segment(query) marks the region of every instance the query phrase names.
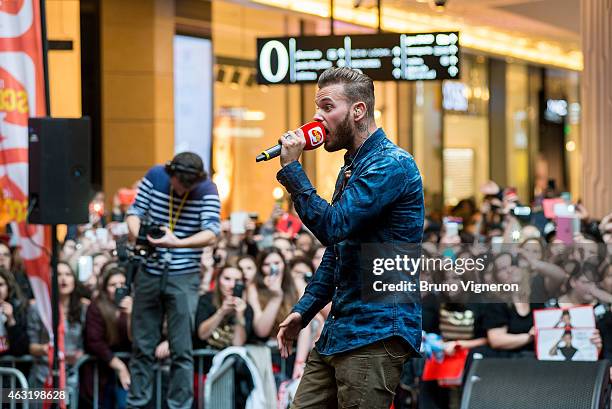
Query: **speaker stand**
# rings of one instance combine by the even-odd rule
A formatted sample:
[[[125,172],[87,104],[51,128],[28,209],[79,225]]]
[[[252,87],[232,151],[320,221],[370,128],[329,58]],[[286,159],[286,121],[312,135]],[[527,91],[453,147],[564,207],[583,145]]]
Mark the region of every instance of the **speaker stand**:
[[[59,378],[60,372],[58,348],[58,344],[59,310],[59,292],[57,266],[58,264],[58,250],[57,225],[53,224],[51,228],[51,287],[52,324],[53,334],[53,364],[52,368],[53,388],[59,388],[60,384]],[[76,291],[76,278],[74,291]],[[56,403],[53,407],[59,407]]]

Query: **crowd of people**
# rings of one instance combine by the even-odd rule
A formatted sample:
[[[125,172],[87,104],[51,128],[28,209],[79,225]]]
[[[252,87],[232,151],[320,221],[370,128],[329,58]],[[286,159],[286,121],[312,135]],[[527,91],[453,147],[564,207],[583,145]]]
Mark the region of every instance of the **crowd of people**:
[[[464,377],[472,359],[493,358],[537,358],[537,327],[534,321],[534,311],[553,308],[562,310],[562,319],[554,326],[565,330],[560,341],[548,351],[547,359],[570,360],[573,354],[562,356],[561,346],[575,351],[571,343],[571,326],[568,309],[578,306],[592,306],[596,327],[588,341],[596,348],[598,359],[610,359],[612,355],[612,314],[610,308],[612,289],[612,214],[600,220],[592,219],[582,204],[561,203],[561,207],[568,206],[573,212],[574,225],[570,241],[559,232],[558,219],[544,217],[543,201],[547,199],[561,200],[551,193],[537,197],[525,213],[514,209],[523,207],[512,189],[500,189],[491,181],[484,189],[494,189],[486,195],[479,209],[472,200],[461,201],[449,212],[464,225],[458,234],[448,234],[448,223],[430,223],[425,232],[423,251],[430,258],[478,259],[486,261],[483,271],[469,271],[459,274],[442,270],[421,270],[421,278],[436,283],[456,283],[471,280],[481,283],[516,284],[519,291],[508,293],[477,293],[466,291],[445,291],[422,293],[423,309],[423,331],[427,334],[438,334],[440,342],[439,348],[444,356],[452,356],[463,349],[468,351]],[[417,379],[422,374],[424,361],[407,365],[402,384],[419,390],[420,408],[457,408],[462,388],[442,381]]]
[[[428,258],[487,259],[485,270],[458,275],[454,272],[422,270],[421,279],[436,283],[471,281],[521,284],[521,290],[510,297],[496,300],[494,295],[477,296],[464,291],[435,291],[422,293],[424,345],[429,334],[438,334],[443,354],[450,357],[460,348],[470,350],[469,360],[484,357],[535,357],[533,311],[542,308],[593,305],[597,328],[591,339],[601,358],[611,358],[612,352],[612,214],[601,220],[592,220],[582,205],[573,204],[579,224],[571,245],[559,239],[554,219],[543,217],[541,197],[531,204],[529,216],[512,210],[520,205],[512,190],[495,188],[485,195],[479,208],[473,200],[464,200],[449,211],[451,218],[443,221],[427,217],[422,250]],[[290,214],[277,205],[268,220],[261,222],[254,216],[246,220],[241,233],[235,233],[229,219],[221,222],[221,233],[216,245],[205,248],[201,258],[200,295],[195,316],[195,330],[192,335],[194,349],[207,348],[217,350],[249,344],[262,344],[275,348],[279,326],[299,299],[322,260],[324,248],[305,227],[296,232],[280,224],[284,215]],[[117,300],[115,293],[126,284],[127,263],[117,257],[117,244],[127,231],[121,227],[128,206],[115,198],[112,217],[94,210],[89,224],[70,227],[61,249],[58,273],[60,311],[65,323],[65,350],[69,385],[80,385],[80,398],[87,408],[91,406],[93,386],[93,366],[84,365],[79,373],[69,370],[85,353],[100,360],[100,398],[104,407],[124,408],[131,379],[127,362],[115,353],[132,351],[131,319],[133,300],[129,295]],[[43,387],[48,375],[49,337],[40,316],[19,255],[19,248],[0,243],[0,354],[16,356],[32,355],[32,365],[19,367],[29,376],[30,387]],[[396,399],[396,407],[403,407],[408,390],[417,390],[421,408],[451,408],[456,404],[460,388],[421,379],[424,359],[416,358],[406,364]],[[292,354],[281,372],[280,355],[274,354],[273,365],[277,387],[284,381],[301,378],[307,356],[319,337],[329,311],[329,304],[302,331]],[[155,357],[162,361],[171,357],[167,337],[156,346]],[[99,195],[94,201],[104,202]]]

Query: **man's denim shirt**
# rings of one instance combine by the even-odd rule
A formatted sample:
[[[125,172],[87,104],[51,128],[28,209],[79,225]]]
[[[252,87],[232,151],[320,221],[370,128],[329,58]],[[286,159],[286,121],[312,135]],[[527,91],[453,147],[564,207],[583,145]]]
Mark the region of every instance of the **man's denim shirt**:
[[[304,327],[331,300],[332,306],[316,348],[321,355],[331,355],[355,349],[392,336],[400,336],[408,342],[415,351],[419,351],[421,340],[421,320],[422,312],[420,303],[366,303],[362,301],[360,259],[361,245],[368,243],[420,243],[422,239],[424,216],[424,206],[421,176],[412,156],[391,142],[380,127],[363,144],[354,159],[345,157],[345,166],[340,171],[331,205],[317,194],[299,162],[292,162],[278,172],[277,178],[286,188],[291,195],[297,212],[304,223],[326,248],[322,261],[304,294],[292,311],[301,313]],[[342,190],[347,165],[351,168],[352,173]]]

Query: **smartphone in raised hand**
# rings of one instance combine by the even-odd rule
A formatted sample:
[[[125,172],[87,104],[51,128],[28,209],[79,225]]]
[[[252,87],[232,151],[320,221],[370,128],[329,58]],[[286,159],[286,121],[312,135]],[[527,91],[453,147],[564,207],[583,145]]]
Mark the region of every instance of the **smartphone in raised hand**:
[[[238,298],[242,298],[243,293],[244,289],[244,284],[242,281],[238,281],[237,283],[236,281],[233,291],[233,296]]]

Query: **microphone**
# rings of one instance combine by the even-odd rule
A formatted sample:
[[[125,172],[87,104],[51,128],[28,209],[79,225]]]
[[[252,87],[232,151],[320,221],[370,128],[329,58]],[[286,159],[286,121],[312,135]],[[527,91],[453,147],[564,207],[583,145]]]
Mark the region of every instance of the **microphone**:
[[[304,135],[306,143],[304,150],[310,150],[315,149],[322,145],[325,141],[326,137],[325,129],[321,123],[316,121],[314,122],[310,122],[305,124],[300,127]],[[280,143],[261,152],[256,158],[256,162],[267,161],[280,155],[282,146]]]

